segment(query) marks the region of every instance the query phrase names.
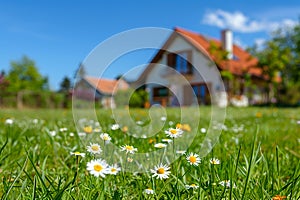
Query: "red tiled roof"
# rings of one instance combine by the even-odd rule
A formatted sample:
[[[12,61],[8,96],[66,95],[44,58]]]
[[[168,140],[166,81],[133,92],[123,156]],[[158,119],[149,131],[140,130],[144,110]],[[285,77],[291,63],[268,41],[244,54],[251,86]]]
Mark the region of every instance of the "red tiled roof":
[[[89,77],[87,76],[83,78],[91,85],[100,92],[103,93],[108,94],[112,94],[118,90],[124,90],[129,88],[129,86],[127,82],[121,79],[120,80],[108,79],[100,79],[93,77]]]
[[[228,70],[232,73],[238,75],[240,75],[246,72],[256,76],[262,76],[262,70],[256,67],[258,64],[258,60],[250,55],[249,53],[238,46],[237,45],[233,45],[233,55],[237,57],[237,59],[232,59],[218,63],[219,67],[223,70]],[[213,59],[214,59],[214,55],[210,54],[209,49],[212,41],[217,47],[221,47],[221,41],[214,39],[209,39],[198,33],[190,31],[180,28],[175,28],[174,32],[176,32],[182,36],[191,43],[199,50]]]

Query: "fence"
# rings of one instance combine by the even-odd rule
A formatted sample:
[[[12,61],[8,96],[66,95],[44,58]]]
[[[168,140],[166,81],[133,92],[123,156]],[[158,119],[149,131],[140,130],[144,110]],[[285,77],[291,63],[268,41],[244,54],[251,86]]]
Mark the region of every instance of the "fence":
[[[11,108],[19,108],[17,109],[26,108],[70,108],[71,106],[71,94],[46,91],[37,92],[33,91],[28,91],[10,92],[0,91],[0,107]]]

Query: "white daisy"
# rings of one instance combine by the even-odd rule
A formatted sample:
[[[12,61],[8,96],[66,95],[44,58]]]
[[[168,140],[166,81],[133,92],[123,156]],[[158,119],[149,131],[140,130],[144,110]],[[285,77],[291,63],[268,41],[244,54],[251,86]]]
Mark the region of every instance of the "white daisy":
[[[181,136],[183,133],[183,131],[181,129],[177,128],[173,129],[175,128],[170,128],[166,131],[165,132],[168,136],[172,138],[176,138],[181,137]]]
[[[72,152],[69,154],[77,156],[85,157],[85,153],[76,152]]]
[[[101,127],[99,128],[100,127],[94,128],[93,132],[94,131],[96,133],[100,133],[102,131]]]
[[[144,190],[145,193],[149,195],[150,194],[154,194],[154,190],[150,188],[148,188]]]
[[[216,158],[212,158],[211,160],[210,158],[210,163],[216,165],[220,164],[220,160]]]
[[[9,124],[9,125],[13,124],[14,121],[11,119],[6,119],[5,122],[5,124]]]
[[[121,168],[119,167],[115,164],[113,165],[108,167],[108,170],[109,174],[116,175],[120,170],[121,172]]]
[[[103,151],[102,150],[99,144],[95,143],[90,143],[90,146],[87,146],[87,151],[93,154],[99,154]]]
[[[64,132],[68,130],[66,127],[61,128],[60,129],[59,128],[60,132]]]
[[[162,121],[166,121],[167,118],[164,116],[163,116],[159,119]]]
[[[139,125],[143,125],[145,123],[141,121],[136,121],[136,124]]]
[[[162,139],[163,142],[171,143],[173,141],[170,139]]]
[[[158,143],[153,146],[156,148],[164,148],[168,145],[162,143]]]
[[[86,133],[84,132],[78,132],[78,136],[81,137],[87,136],[86,135]]]
[[[153,175],[152,176],[152,177],[156,177],[158,179],[165,179],[169,178],[169,174],[172,172],[169,171],[170,167],[166,165],[161,164],[156,166],[155,165],[154,169],[152,169],[150,170]]]
[[[201,133],[206,133],[206,129],[204,128],[202,128],[200,129]]]
[[[198,154],[192,153],[190,153],[186,158],[188,162],[192,165],[198,166],[198,165],[201,161],[201,159],[200,159]]]
[[[126,151],[126,155],[128,153],[134,154],[137,150],[137,148],[132,147],[134,146],[127,145],[123,145],[125,146],[121,146],[121,151]]]
[[[226,180],[219,182],[219,184],[225,187],[226,187],[230,188],[231,186],[230,180]],[[237,185],[233,184],[233,188],[236,188],[236,186]]]
[[[49,133],[52,137],[56,136],[56,131],[52,130],[53,131],[49,131]]]
[[[99,177],[100,176],[104,178],[106,174],[110,173],[109,172],[108,170],[108,166],[106,162],[107,161],[105,161],[101,159],[96,159],[98,160],[93,160],[87,163],[87,169],[90,173],[91,174],[95,176],[95,177]]]
[[[107,143],[109,143],[111,140],[111,136],[110,138],[109,134],[105,133],[101,133],[103,134],[100,134],[100,138]]]
[[[113,124],[111,127],[112,130],[116,130],[120,128],[119,124]]]
[[[31,121],[35,124],[39,123],[38,122],[38,119],[34,119]]]
[[[179,154],[184,155],[186,152],[187,151],[181,150],[177,150],[176,153]]]
[[[199,186],[195,184],[191,184],[189,185],[185,185],[186,189],[198,189],[199,187]]]

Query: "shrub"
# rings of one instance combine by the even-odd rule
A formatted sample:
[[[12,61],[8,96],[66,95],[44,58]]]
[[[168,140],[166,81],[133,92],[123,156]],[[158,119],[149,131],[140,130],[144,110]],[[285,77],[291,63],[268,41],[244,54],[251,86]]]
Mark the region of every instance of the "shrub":
[[[300,104],[300,92],[299,94],[300,88],[300,83],[297,84],[289,85],[284,89],[280,90],[278,94],[278,102],[280,105],[284,105],[295,106]]]
[[[142,108],[148,100],[148,94],[145,90],[141,89],[135,90],[135,91],[132,89],[129,89],[125,90],[121,90],[116,93],[114,97],[117,107],[124,107],[129,105],[131,107]]]

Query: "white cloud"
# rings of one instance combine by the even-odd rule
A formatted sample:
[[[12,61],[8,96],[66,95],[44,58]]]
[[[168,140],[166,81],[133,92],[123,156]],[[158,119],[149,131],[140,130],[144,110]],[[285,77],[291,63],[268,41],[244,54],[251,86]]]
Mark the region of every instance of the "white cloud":
[[[257,40],[256,38],[254,42],[258,49],[261,49],[266,41],[266,39],[262,38],[257,38]]]
[[[290,19],[285,19],[280,22],[273,22],[269,24],[269,26],[271,30],[275,30],[281,27],[294,27],[297,23],[298,22]]]
[[[290,19],[284,19],[278,22],[270,21],[260,21],[252,19],[250,19],[242,13],[243,12],[237,11],[232,13],[224,11],[220,9],[212,12],[207,12],[204,16],[202,22],[209,25],[216,26],[220,28],[229,28],[236,32],[249,33],[253,32],[272,31],[282,26],[293,26],[298,22]]]

